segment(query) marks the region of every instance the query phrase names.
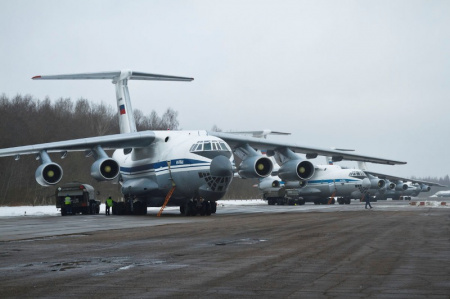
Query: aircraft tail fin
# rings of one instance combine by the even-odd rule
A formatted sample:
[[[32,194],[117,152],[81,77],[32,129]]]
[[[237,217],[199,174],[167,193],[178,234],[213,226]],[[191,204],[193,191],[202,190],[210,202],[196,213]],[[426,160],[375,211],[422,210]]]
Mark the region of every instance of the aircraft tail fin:
[[[368,170],[366,163],[361,161],[357,161],[358,169],[366,171]]]
[[[128,80],[145,80],[168,81],[190,81],[194,80],[193,78],[164,75],[136,72],[129,70],[122,70],[120,71],[89,73],[55,75],[49,75],[32,77],[33,80],[70,80],[101,79],[111,79],[113,84],[115,84],[116,92],[117,105],[119,116],[120,133],[125,133],[136,132],[136,126],[127,84]]]

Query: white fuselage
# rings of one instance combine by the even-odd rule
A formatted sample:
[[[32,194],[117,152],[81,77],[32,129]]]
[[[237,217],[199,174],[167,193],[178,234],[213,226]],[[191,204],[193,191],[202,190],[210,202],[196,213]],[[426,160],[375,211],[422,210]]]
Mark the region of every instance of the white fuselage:
[[[112,157],[119,163],[122,182],[122,191],[125,196],[130,188],[130,195],[146,198],[149,205],[159,206],[174,183],[176,187],[170,204],[178,205],[176,199],[184,200],[201,196],[206,199],[216,200],[223,196],[231,181],[231,177],[213,186],[208,180],[211,176],[210,167],[212,159],[219,155],[223,155],[230,159],[232,155],[230,149],[226,143],[219,138],[207,135],[206,131],[155,131],[155,139],[149,146],[142,148],[135,148],[129,153],[124,150],[116,150]],[[199,191],[203,187],[205,192]]]
[[[282,183],[286,189],[297,189],[299,197],[302,197],[307,200],[321,199],[331,197],[347,197],[360,196],[364,188],[368,189],[370,187],[370,183],[363,171],[356,169],[344,169],[337,165],[316,165],[315,172],[313,176],[308,180],[306,186],[300,187],[299,181],[287,182]],[[272,180],[279,177],[271,177],[267,180]],[[266,188],[261,189],[264,193]]]

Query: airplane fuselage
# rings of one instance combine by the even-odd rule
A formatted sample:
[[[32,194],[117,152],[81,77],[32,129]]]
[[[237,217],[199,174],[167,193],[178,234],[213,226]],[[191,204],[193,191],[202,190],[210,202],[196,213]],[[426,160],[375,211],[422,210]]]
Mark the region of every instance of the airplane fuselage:
[[[306,186],[300,187],[300,182],[284,182],[284,189],[289,190],[296,189],[297,195],[307,201],[311,201],[333,197],[346,197],[350,198],[356,196],[361,195],[363,191],[370,187],[370,183],[364,172],[357,169],[344,169],[336,165],[316,165],[315,173],[307,182]],[[276,188],[270,188],[272,192]],[[264,188],[260,190],[264,192]]]
[[[318,166],[315,173],[304,188],[299,189],[299,195],[307,200],[312,200],[330,197],[350,197],[354,194],[360,194],[363,188],[369,188],[370,183],[367,184],[363,179],[368,179],[362,171],[355,169],[342,169],[341,167],[334,165],[329,165],[327,166]]]
[[[214,201],[223,197],[232,179],[231,164],[230,159],[232,155],[231,151],[227,144],[219,138],[207,135],[205,131],[155,131],[155,141],[147,147],[128,150],[116,150],[112,157],[119,163],[122,188],[122,192],[125,196],[130,195],[146,201],[148,206],[161,206],[170,189],[175,185],[174,192],[168,204],[174,206],[179,206],[188,199],[201,197],[206,200]],[[221,161],[214,171],[211,166],[213,159]],[[227,162],[222,158],[226,157]]]

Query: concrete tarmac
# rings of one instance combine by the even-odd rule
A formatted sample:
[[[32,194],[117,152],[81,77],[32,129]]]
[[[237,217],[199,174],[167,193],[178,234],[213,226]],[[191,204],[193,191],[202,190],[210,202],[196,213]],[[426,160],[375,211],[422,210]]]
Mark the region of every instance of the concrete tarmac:
[[[223,205],[218,208],[217,214],[209,217],[183,217],[174,209],[169,209],[158,219],[156,210],[145,216],[115,216],[93,215],[62,217],[49,216],[31,217],[0,217],[0,298],[29,297],[37,298],[83,297],[140,298],[210,297],[227,298],[231,297],[332,298],[370,298],[450,298],[450,211],[449,207],[429,206],[414,207],[405,202],[379,202],[372,204],[374,209],[365,211],[363,203],[354,202],[350,205],[314,206]]]

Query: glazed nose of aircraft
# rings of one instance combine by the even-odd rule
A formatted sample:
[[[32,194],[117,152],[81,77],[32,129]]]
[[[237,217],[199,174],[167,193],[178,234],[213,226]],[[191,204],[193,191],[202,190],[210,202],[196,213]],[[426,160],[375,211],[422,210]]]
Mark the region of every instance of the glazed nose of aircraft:
[[[367,189],[371,187],[371,183],[369,179],[368,178],[364,178],[362,181],[362,186],[363,188],[367,188]]]
[[[211,162],[210,168],[210,172],[212,176],[223,177],[231,177],[233,174],[232,169],[232,165],[229,159],[223,155],[219,155],[214,158]]]

